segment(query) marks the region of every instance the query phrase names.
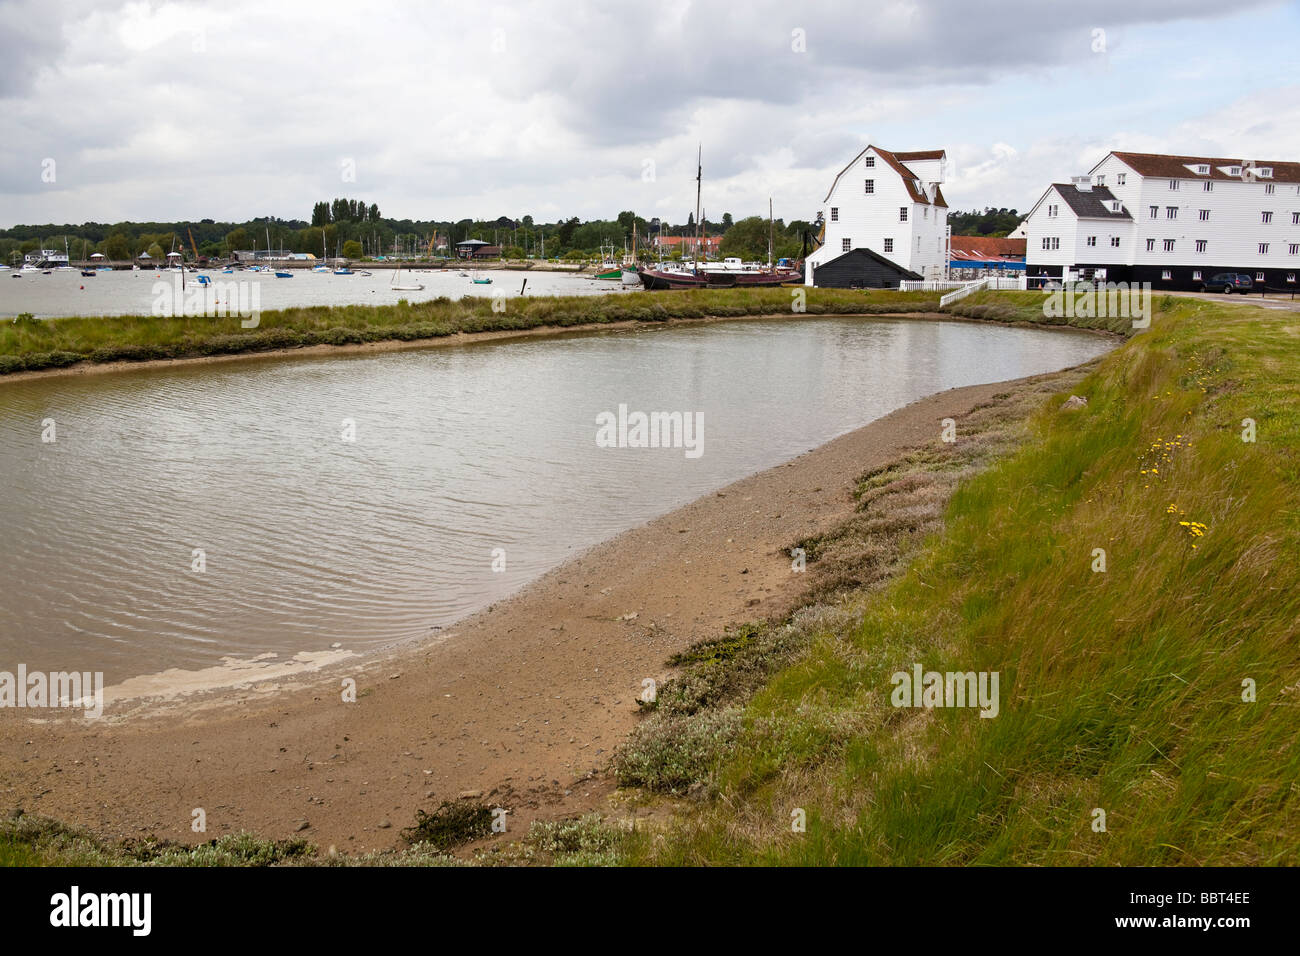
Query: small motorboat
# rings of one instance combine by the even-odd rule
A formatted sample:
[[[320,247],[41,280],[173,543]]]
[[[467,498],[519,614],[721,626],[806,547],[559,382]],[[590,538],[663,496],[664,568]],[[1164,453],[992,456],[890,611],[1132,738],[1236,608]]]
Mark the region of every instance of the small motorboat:
[[[294,277],[292,272],[284,271],[276,271],[274,274],[277,279],[288,278],[292,278]]]
[[[334,270],[332,274],[342,276],[350,276],[356,274],[346,266]],[[370,273],[362,273],[367,275]]]
[[[87,270],[81,270],[80,274],[84,277],[93,277],[97,274],[96,270],[85,269]]]

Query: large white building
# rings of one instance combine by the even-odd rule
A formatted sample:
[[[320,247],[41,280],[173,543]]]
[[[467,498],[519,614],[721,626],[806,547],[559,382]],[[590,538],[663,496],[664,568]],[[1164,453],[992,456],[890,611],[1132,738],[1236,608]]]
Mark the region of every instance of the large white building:
[[[836,176],[822,204],[821,214],[825,229],[823,244],[806,259],[805,280],[809,285],[862,286],[897,285],[899,277],[943,278],[947,263],[947,205],[939,186],[945,181],[946,152],[937,150],[895,153],[869,145]]]
[[[1029,277],[1103,278],[1108,281],[1151,282],[1154,289],[1199,289],[1202,283],[1220,272],[1248,273],[1259,288],[1296,288],[1296,274],[1300,269],[1300,163],[1119,152],[1111,152],[1086,175],[1049,186],[1027,217],[1027,273]]]

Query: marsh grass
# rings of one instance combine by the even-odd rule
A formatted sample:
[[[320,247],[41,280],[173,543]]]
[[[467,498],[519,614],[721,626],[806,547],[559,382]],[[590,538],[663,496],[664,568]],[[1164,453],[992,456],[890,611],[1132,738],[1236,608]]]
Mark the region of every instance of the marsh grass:
[[[805,543],[823,569],[814,594],[839,620],[807,609],[790,622],[799,651],[776,665],[757,691],[678,717],[672,733],[685,740],[691,723],[724,714],[739,728],[705,760],[695,760],[710,798],[681,805],[676,821],[659,839],[629,847],[628,862],[674,864],[1240,865],[1294,863],[1300,850],[1300,748],[1295,747],[1300,668],[1300,371],[1294,315],[1241,306],[1164,298],[1151,329],[1100,361],[1082,381],[987,432],[987,447],[969,460],[936,446],[863,479],[858,488],[860,511],[840,532]],[[901,709],[890,706],[890,675],[918,664],[936,671],[999,671],[1002,712],[988,721],[970,709]],[[647,749],[658,714],[645,718],[631,745]],[[1059,411],[1071,390],[1090,400],[1082,410]],[[807,832],[792,833],[791,811],[807,815]],[[1241,441],[1246,418],[1257,422],[1257,442]],[[899,550],[873,541],[882,534],[901,533]],[[1096,548],[1106,549],[1107,569],[1093,571]],[[1098,808],[1107,814],[1104,833],[1093,828]],[[1243,700],[1250,680],[1258,700]]]
[[[199,357],[321,345],[351,345],[384,341],[420,341],[461,333],[523,331],[548,326],[562,328],[632,321],[649,323],[685,319],[792,314],[793,292],[806,293],[806,314],[890,314],[938,311],[937,298],[931,293],[866,292],[828,289],[777,289],[684,290],[679,292],[506,299],[504,311],[493,311],[493,299],[469,296],[454,300],[444,297],[413,304],[403,301],[391,306],[344,306],[301,308],[262,312],[257,328],[244,329],[238,316],[210,317],[113,316],[36,319],[26,316],[0,321],[0,374],[65,366],[83,361],[98,363]]]

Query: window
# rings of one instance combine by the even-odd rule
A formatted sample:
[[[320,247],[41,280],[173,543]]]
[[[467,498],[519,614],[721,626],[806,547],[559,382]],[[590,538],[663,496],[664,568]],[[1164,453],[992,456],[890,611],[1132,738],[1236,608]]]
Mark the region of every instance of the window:
[[[874,194],[874,180],[868,178],[865,182],[865,194]]]
[[[1175,244],[1176,240],[1172,239],[1164,239],[1164,252],[1172,252],[1175,248]]]
[[[1207,240],[1195,240],[1195,251],[1198,253],[1205,253],[1207,250]]]
[[[904,206],[899,208],[899,222],[908,222],[908,210],[906,206]]]
[[[1059,211],[1059,204],[1049,204],[1047,208],[1047,215],[1049,218],[1057,216]]]
[[[1146,241],[1146,251],[1150,252],[1154,251],[1155,245],[1155,238],[1148,238]]]
[[[851,239],[846,237],[842,239],[842,251],[847,252],[851,251],[852,245]]]
[[[1199,217],[1200,221],[1208,221],[1210,218],[1210,210],[1206,209],[1200,209],[1199,212]]]
[[[1158,218],[1159,212],[1159,207],[1155,205],[1151,205],[1149,208],[1149,218],[1154,219]]]
[[[1287,273],[1286,278],[1287,283],[1296,283],[1296,274],[1292,272],[1293,273]]]
[[[1118,173],[1116,177],[1116,184],[1121,186],[1126,184],[1126,173]]]
[[[1258,244],[1258,250],[1259,254],[1264,255],[1268,254],[1269,250],[1269,243],[1263,242]]]
[[[1263,271],[1255,273],[1255,281],[1259,282],[1263,282],[1265,279],[1265,275]]]
[[[1295,255],[1300,254],[1300,243],[1290,243],[1288,246],[1288,255]]]
[[[922,237],[918,236],[916,239],[916,249],[918,254],[921,250]]]
[[[1266,194],[1270,195],[1274,194],[1275,190],[1274,184],[1270,183],[1265,185],[1265,190]]]
[[[1204,164],[1201,164],[1196,167],[1197,174],[1202,175],[1208,175],[1210,170],[1208,165]]]
[[[1171,270],[1162,270],[1162,280],[1172,280],[1172,275]]]
[[[830,213],[830,217],[832,222],[838,222],[838,207],[831,207]]]
[[[1045,250],[1055,250],[1059,249],[1059,237],[1043,237],[1042,242],[1042,248]]]
[[[1300,225],[1300,212],[1292,212],[1292,225]]]
[[[1110,238],[1110,246],[1117,248],[1120,246],[1120,237],[1116,236]]]
[[[1272,211],[1265,211],[1261,213],[1262,222],[1266,224],[1271,223],[1273,214]]]
[[[1171,220],[1177,218],[1178,211],[1178,207],[1170,206],[1166,208],[1166,218]]]
[[[1095,184],[1098,186],[1105,186],[1105,175],[1100,175],[1095,177]]]
[[[1231,166],[1229,170],[1229,174],[1233,176],[1240,176],[1242,171],[1240,166]]]
[[[865,159],[865,164],[866,168],[874,168],[875,164],[875,156],[867,156]]]
[[[1212,181],[1207,180],[1203,184],[1203,191],[1208,192],[1213,191],[1213,185],[1214,185]]]
[[[1179,180],[1175,179],[1171,179],[1169,182],[1169,189],[1172,191],[1177,191],[1179,188]]]
[[[893,253],[893,238],[886,238],[883,240],[884,244],[884,253]]]
[[[923,217],[928,220],[929,216],[929,208],[928,206],[923,209]]]
[[[1202,270],[1194,270],[1192,274],[1192,279],[1195,281],[1200,281],[1202,278]]]
[[[1111,205],[1111,211],[1117,213],[1121,212],[1121,202],[1118,200],[1112,200]]]
[[[1272,167],[1258,167],[1257,174],[1262,178],[1272,178]]]
[[[1095,247],[1097,238],[1096,236],[1088,236],[1086,242],[1087,246],[1091,247]]]

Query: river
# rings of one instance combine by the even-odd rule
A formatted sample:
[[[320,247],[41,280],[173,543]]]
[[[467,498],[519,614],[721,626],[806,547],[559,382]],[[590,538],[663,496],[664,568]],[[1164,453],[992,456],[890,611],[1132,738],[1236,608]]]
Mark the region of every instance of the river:
[[[0,382],[0,669],[103,671],[110,683],[139,674],[218,667],[224,659],[323,651],[335,645],[356,653],[427,635],[503,597],[585,548],[758,470],[777,464],[933,392],[1055,370],[1087,361],[1112,347],[1110,340],[1084,333],[935,321],[823,317],[741,321],[595,333],[367,354],[256,359]],[[696,445],[665,448],[603,447],[596,439],[601,415],[617,416],[667,410],[703,424]]]

